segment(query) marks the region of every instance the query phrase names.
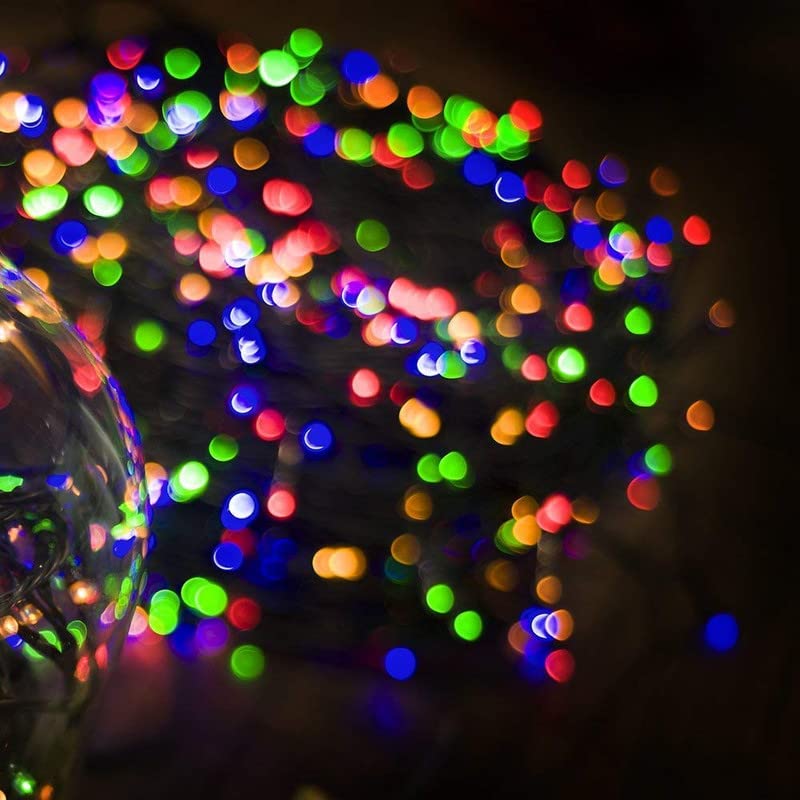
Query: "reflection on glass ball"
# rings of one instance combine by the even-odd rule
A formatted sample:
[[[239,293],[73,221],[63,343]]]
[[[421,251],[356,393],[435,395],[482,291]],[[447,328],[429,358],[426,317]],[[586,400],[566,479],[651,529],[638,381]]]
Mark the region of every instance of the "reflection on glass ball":
[[[11,797],[33,795],[56,779],[69,762],[68,751],[81,711],[121,647],[145,577],[143,562],[148,546],[148,508],[138,436],[131,413],[117,383],[56,304],[0,256],[0,791]]]

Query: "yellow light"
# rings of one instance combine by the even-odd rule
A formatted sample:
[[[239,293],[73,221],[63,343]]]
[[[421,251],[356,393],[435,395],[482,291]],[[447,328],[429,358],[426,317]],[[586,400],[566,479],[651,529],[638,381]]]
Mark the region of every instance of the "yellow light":
[[[350,581],[355,581],[360,579],[364,574],[366,570],[366,559],[363,553],[359,548],[353,547],[341,547],[335,549],[331,555],[328,562],[329,568],[335,577]]]
[[[488,564],[484,572],[484,574],[487,584],[498,591],[508,592],[513,590],[519,584],[519,573],[516,566],[506,559],[496,559]]]
[[[447,327],[448,335],[459,345],[468,339],[479,338],[481,333],[480,321],[473,313],[466,311],[459,311],[450,320]]]
[[[536,593],[540,600],[549,604],[555,604],[560,600],[562,591],[561,581],[554,575],[542,577],[536,584]]]
[[[44,270],[34,267],[23,269],[23,274],[42,291],[46,293],[49,289],[50,283],[50,277]]]
[[[413,565],[417,563],[421,554],[421,549],[419,541],[413,534],[406,533],[401,535],[394,539],[391,545],[391,554],[394,559],[400,563],[406,565]]]
[[[408,518],[418,521],[422,521],[426,520],[431,516],[433,509],[433,504],[430,495],[423,490],[413,488],[408,490],[404,498],[403,511]]]

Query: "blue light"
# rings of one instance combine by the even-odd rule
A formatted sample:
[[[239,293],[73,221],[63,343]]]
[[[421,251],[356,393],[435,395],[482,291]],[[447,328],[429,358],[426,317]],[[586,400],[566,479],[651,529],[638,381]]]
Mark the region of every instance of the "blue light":
[[[151,65],[141,65],[136,69],[134,74],[136,83],[144,95],[151,95],[159,93],[163,86],[163,74],[159,68]]]
[[[363,283],[359,281],[349,281],[343,288],[341,296],[341,299],[344,304],[351,308],[357,308],[358,296],[365,287]]]
[[[493,182],[497,175],[497,171],[494,161],[488,156],[483,153],[475,151],[470,154],[465,158],[462,168],[465,179],[471,184],[481,186],[486,185]]]
[[[234,171],[224,166],[217,166],[210,169],[205,180],[209,191],[215,195],[220,196],[228,194],[235,189],[238,181],[237,177]]]
[[[379,72],[380,68],[379,64],[375,58],[367,52],[359,50],[354,50],[347,53],[342,62],[341,70],[346,79],[352,83],[358,84],[362,84],[375,77]]]
[[[391,338],[394,343],[400,345],[406,345],[413,341],[417,336],[417,326],[413,320],[403,317],[396,320],[393,324],[390,333]]]
[[[112,549],[113,555],[118,558],[124,558],[131,550],[136,540],[135,536],[125,539],[119,539],[114,542]]]
[[[230,409],[235,415],[246,417],[254,414],[259,403],[259,395],[255,387],[244,385],[235,388],[229,397],[228,405]]]
[[[301,443],[304,449],[310,454],[319,455],[328,451],[331,447],[333,443],[333,435],[330,429],[325,423],[318,421],[308,423],[302,430],[300,437]]]
[[[335,150],[335,145],[336,133],[334,128],[328,125],[321,125],[303,138],[303,145],[306,151],[311,155],[317,157],[323,157],[331,155]]]
[[[260,310],[258,304],[250,298],[239,298],[224,309],[222,316],[223,325],[230,331],[236,331],[258,320],[260,314]]]
[[[64,254],[80,246],[86,240],[88,233],[86,226],[81,222],[77,220],[66,220],[58,225],[53,233],[52,244],[55,251]]]
[[[607,155],[601,162],[598,168],[598,175],[602,183],[606,186],[612,187],[624,184],[628,178],[628,170],[624,163],[618,158],[612,155]]]
[[[8,59],[4,53],[0,52],[0,78],[6,73],[8,65]]]
[[[262,337],[255,325],[249,325],[237,331],[234,335],[234,339],[240,358],[244,364],[254,364],[264,359],[267,353],[267,349]]]
[[[215,548],[213,555],[213,560],[216,566],[221,569],[227,571],[237,570],[242,565],[244,557],[242,551],[236,543],[232,542],[223,542]]]
[[[396,647],[387,652],[384,660],[384,664],[387,674],[394,679],[402,681],[408,679],[414,674],[416,667],[416,659],[414,654],[410,649],[403,647]]]
[[[189,339],[191,343],[199,347],[204,347],[213,343],[216,338],[216,330],[211,322],[204,320],[196,320],[190,324],[187,333]]]
[[[127,82],[120,74],[113,72],[104,72],[96,75],[91,81],[90,90],[92,97],[96,98],[101,104],[114,103],[122,98],[126,91],[127,87]]]
[[[220,517],[224,527],[233,530],[240,530],[244,528],[255,519],[259,512],[259,504],[255,494],[246,490],[239,490],[230,495],[226,500],[222,508]]]
[[[498,177],[495,184],[495,194],[501,201],[507,204],[512,204],[520,201],[526,196],[524,182],[518,175],[512,172],[501,172]]]
[[[592,249],[601,243],[603,237],[602,232],[598,225],[590,222],[578,222],[572,226],[571,232],[573,241],[577,247],[586,250]]]
[[[486,348],[478,339],[469,339],[463,343],[460,350],[460,354],[463,361],[469,365],[483,364],[486,359]]]
[[[725,652],[731,650],[737,643],[739,630],[738,625],[735,619],[731,614],[724,613],[720,613],[713,616],[706,622],[704,636],[705,634],[705,640],[709,647],[718,652]]]
[[[673,239],[673,230],[671,225],[668,220],[660,216],[654,216],[647,222],[645,230],[646,234],[650,241],[660,244],[669,244]]]

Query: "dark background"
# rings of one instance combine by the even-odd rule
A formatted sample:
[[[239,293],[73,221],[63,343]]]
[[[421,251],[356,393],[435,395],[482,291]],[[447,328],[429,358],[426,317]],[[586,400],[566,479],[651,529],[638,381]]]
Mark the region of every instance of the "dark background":
[[[112,685],[77,796],[88,798],[277,798],[598,796],[645,797],[795,797],[800,783],[796,726],[800,719],[798,652],[795,346],[790,249],[797,236],[797,104],[800,97],[800,28],[792,4],[643,3],[473,2],[262,2],[189,0],[155,5],[102,3],[4,4],[1,39],[35,48],[79,33],[101,43],[166,20],[169,25],[246,31],[262,47],[279,45],[298,24],[316,28],[327,42],[381,53],[398,44],[416,54],[420,79],[444,93],[462,91],[499,110],[518,97],[530,98],[544,110],[548,151],[559,164],[571,156],[594,164],[607,151],[622,153],[633,171],[645,172],[664,162],[683,178],[675,214],[700,213],[711,222],[714,238],[679,284],[681,312],[700,316],[719,295],[730,299],[738,314],[732,334],[684,354],[672,378],[691,396],[706,396],[718,410],[716,432],[692,446],[673,482],[681,502],[640,528],[608,533],[601,547],[567,576],[577,628],[572,645],[579,666],[573,683],[537,689],[457,664],[446,678],[432,676],[386,689],[384,678],[277,656],[256,688],[235,686],[213,664],[173,665],[153,673],[129,658]],[[702,598],[700,614],[729,609],[739,620],[742,638],[733,653],[712,658],[687,633],[703,623],[685,601],[686,586]],[[363,706],[362,723],[353,723],[353,709]]]

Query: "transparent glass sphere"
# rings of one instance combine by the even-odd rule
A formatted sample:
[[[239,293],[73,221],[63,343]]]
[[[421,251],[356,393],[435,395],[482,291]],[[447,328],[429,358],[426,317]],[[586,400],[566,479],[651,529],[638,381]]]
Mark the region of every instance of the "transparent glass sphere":
[[[138,435],[130,410],[117,384],[59,307],[0,255],[0,797],[40,796],[42,787],[55,781],[69,759],[66,750],[85,705],[121,647],[144,580],[143,558],[148,546],[148,510]]]

